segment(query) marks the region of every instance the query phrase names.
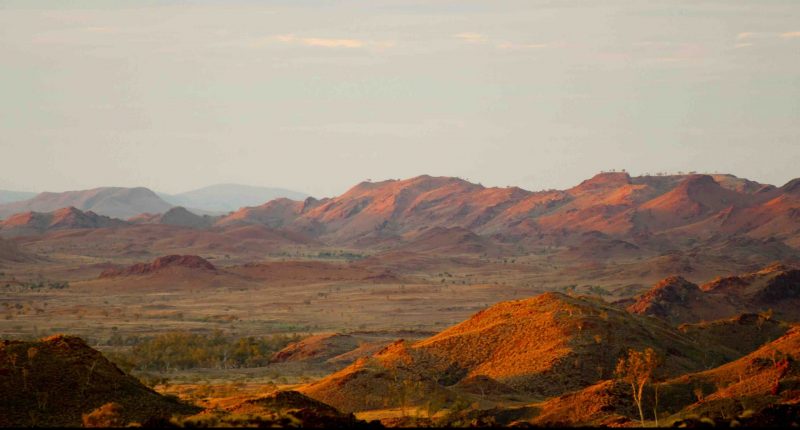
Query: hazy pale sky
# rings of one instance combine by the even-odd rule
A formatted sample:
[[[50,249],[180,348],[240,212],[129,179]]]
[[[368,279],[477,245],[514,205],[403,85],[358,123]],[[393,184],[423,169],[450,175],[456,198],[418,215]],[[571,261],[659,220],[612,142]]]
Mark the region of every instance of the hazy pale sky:
[[[142,186],[173,193],[221,182],[288,187],[320,196],[336,195],[363,179],[403,178],[423,174],[458,176],[487,185],[518,185],[531,190],[569,187],[601,170],[625,168],[635,174],[659,171],[719,171],[779,185],[800,174],[800,1],[796,0],[626,0],[486,0],[244,1],[0,0],[0,188],[32,191],[81,189],[107,185]]]

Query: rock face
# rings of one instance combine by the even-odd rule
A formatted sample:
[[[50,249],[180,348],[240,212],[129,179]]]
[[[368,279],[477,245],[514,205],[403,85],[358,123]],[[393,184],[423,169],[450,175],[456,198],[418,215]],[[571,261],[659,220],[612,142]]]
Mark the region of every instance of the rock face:
[[[707,304],[703,293],[698,286],[679,276],[673,276],[662,280],[646,293],[638,298],[635,303],[627,307],[629,312],[654,316],[667,320],[677,320],[683,322],[687,319],[691,320],[694,316],[682,315],[689,313],[690,307]]]
[[[353,336],[341,334],[320,334],[308,337],[300,341],[291,344],[276,353],[271,357],[271,361],[276,363],[291,362],[313,362],[320,363],[354,350],[359,347],[359,343]]]
[[[126,276],[136,276],[147,275],[160,272],[172,268],[181,268],[200,271],[213,272],[217,271],[215,266],[201,257],[194,255],[168,255],[156,259],[150,263],[142,263],[136,264],[124,269],[110,269],[101,273],[100,278],[106,278]]]
[[[11,341],[0,341],[0,427],[58,426],[80,427],[82,416],[107,403],[114,402],[122,406],[122,417],[125,422],[142,422],[152,418],[167,417],[177,414],[191,414],[200,410],[162,396],[143,385],[135,378],[126,374],[79,338],[57,335],[33,342]]]
[[[790,269],[781,265],[774,265],[756,272],[737,276],[721,277],[699,287],[680,277],[672,277],[664,279],[647,292],[637,298],[626,308],[633,313],[654,316],[673,323],[692,323],[733,317],[743,313],[773,311],[781,319],[792,321],[800,321],[800,270]]]

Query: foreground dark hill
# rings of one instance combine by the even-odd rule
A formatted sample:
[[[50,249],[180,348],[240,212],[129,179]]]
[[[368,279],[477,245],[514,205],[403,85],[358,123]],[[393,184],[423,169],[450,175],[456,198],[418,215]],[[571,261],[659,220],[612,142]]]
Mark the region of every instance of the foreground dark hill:
[[[660,321],[635,315],[593,299],[577,298],[557,293],[547,293],[531,299],[500,303],[480,312],[466,321],[425,340],[412,344],[398,341],[369,358],[360,359],[350,366],[319,381],[303,387],[301,391],[311,397],[332,405],[344,411],[355,411],[397,406],[401,403],[420,404],[430,397],[454,398],[463,388],[479,384],[488,390],[523,393],[529,396],[551,396],[588,386],[612,376],[617,360],[630,348],[642,349],[650,346],[667,358],[666,373],[677,375],[706,368],[736,358],[736,353],[719,352],[689,337]],[[407,387],[407,392],[399,393],[397,387]]]
[[[133,188],[104,187],[95,189],[57,193],[47,192],[41,193],[30,199],[0,205],[0,218],[6,218],[14,214],[26,212],[50,212],[69,207],[74,207],[83,211],[92,211],[100,215],[116,218],[125,219],[143,213],[162,213],[170,209],[172,205],[164,201],[149,189],[141,187]]]
[[[658,384],[659,394],[658,410],[661,424],[666,425],[691,417],[702,417],[726,425],[735,420],[740,424],[751,426],[781,427],[798,424],[800,371],[796,357],[800,356],[800,330],[796,327],[781,337],[734,361],[712,369],[676,377]],[[638,421],[638,414],[631,398],[630,388],[619,382],[608,380],[575,392],[560,396],[537,405],[535,416],[524,420],[536,425],[566,425],[570,426],[632,423]],[[647,419],[653,420],[654,391],[650,384],[644,398],[648,408]]]
[[[221,420],[219,427],[228,427],[230,423],[234,426],[242,426],[242,421],[237,422],[235,417],[250,416],[256,416],[261,418],[250,423],[249,427],[260,427],[283,428],[291,427],[308,428],[374,429],[385,428],[381,425],[376,423],[369,423],[355,418],[353,414],[345,414],[328,405],[310,398],[296,391],[277,391],[270,394],[236,403],[224,409],[224,413],[231,414],[231,418]]]
[[[683,324],[679,326],[679,331],[705,345],[715,345],[729,349],[736,355],[745,355],[782,336],[792,327],[792,323],[781,321],[768,314],[745,313],[734,317],[711,321],[689,324]]]
[[[199,409],[162,396],[143,385],[136,379],[126,374],[79,338],[59,335],[32,342],[12,341],[0,341],[0,427],[58,426],[81,427],[82,416],[107,403],[114,402],[123,407],[121,411],[124,422],[143,422],[152,418],[168,418],[175,415],[196,413]]]

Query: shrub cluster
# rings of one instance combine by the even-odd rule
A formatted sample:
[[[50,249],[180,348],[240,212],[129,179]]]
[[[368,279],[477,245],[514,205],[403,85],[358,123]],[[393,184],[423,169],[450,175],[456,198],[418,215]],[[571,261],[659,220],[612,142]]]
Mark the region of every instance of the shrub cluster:
[[[172,332],[149,338],[141,339],[122,357],[115,357],[115,361],[126,361],[131,368],[146,371],[165,371],[179,369],[202,368],[229,368],[260,367],[268,364],[272,354],[284,348],[290,343],[301,340],[301,336],[279,334],[270,336],[230,338],[217,331],[210,335],[197,334],[186,332]]]
[[[5,287],[11,289],[15,287],[19,291],[29,290],[33,291],[45,289],[55,289],[57,290],[69,288],[69,283],[65,281],[43,281],[35,281],[16,283],[15,284],[7,283],[6,282]]]

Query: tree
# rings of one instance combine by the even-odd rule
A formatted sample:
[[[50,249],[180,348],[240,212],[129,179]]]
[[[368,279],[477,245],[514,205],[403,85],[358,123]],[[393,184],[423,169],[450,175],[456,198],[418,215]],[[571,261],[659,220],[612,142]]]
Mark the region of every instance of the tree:
[[[652,348],[648,348],[643,351],[629,350],[627,357],[621,358],[618,363],[615,372],[620,379],[631,386],[633,400],[638,409],[642,426],[644,426],[645,420],[643,410],[642,399],[645,385],[651,380],[656,369],[659,365],[660,360],[655,352]],[[656,392],[656,403],[657,401],[657,390]],[[656,421],[657,419],[657,410],[656,411]],[[654,406],[657,408],[657,402]]]

